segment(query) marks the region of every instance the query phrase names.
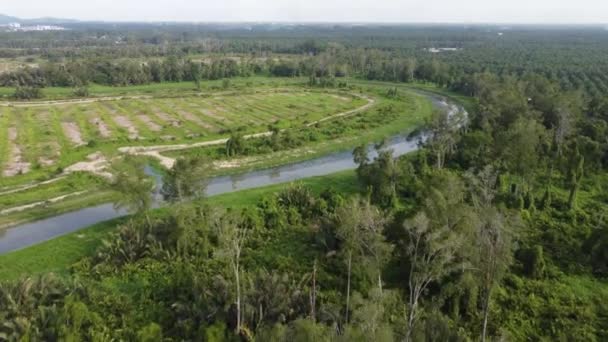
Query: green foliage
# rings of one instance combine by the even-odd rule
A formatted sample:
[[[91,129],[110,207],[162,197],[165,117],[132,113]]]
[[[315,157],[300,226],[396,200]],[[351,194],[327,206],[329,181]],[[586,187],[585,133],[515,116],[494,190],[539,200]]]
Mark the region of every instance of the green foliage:
[[[116,208],[124,208],[131,212],[139,214],[146,214],[152,203],[151,194],[155,186],[154,182],[151,179],[145,172],[145,167],[146,163],[144,159],[133,157],[115,161],[111,166],[113,178],[108,184],[108,189],[120,194],[114,204]]]
[[[43,97],[43,93],[41,89],[42,88],[31,86],[32,87],[26,86],[21,86],[16,88],[14,93],[13,93],[12,97],[19,100],[28,100],[39,99]]]
[[[171,169],[163,177],[163,184],[161,193],[166,201],[181,201],[199,198],[204,194],[206,188],[206,184],[210,169],[210,165],[206,160],[201,157],[183,157],[177,159]]]
[[[81,86],[73,89],[73,95],[77,97],[87,97],[90,95],[89,88],[86,86]]]
[[[147,342],[152,342],[159,341],[163,340],[163,336],[161,327],[157,324],[151,323],[138,331],[137,336],[138,341]]]
[[[192,81],[200,91],[202,80],[215,80],[214,89],[244,87],[234,76],[265,75],[295,78],[276,82],[296,82],[326,88],[379,84],[339,78],[349,74],[362,79],[411,83],[431,82],[472,96],[467,125],[455,127],[447,113],[437,113],[428,121],[431,134],[420,154],[397,161],[379,144],[377,157],[371,159],[366,145],[354,150],[359,188],[351,175],[338,181],[339,191],[325,190],[326,180],[317,181],[314,190],[300,184],[284,189],[273,187],[274,195],[258,190],[219,199],[222,209],[196,203],[175,203],[154,216],[149,210],[153,183],[146,177],[141,159],[114,164],[110,188],[120,196],[116,203],[147,218],[123,222],[97,247],[99,235],[70,237],[69,243],[42,250],[36,264],[27,264],[27,269],[55,268],[85,255],[69,272],[62,268],[66,280],[47,276],[10,281],[0,284],[0,340],[241,340],[312,341],[473,340],[477,339],[599,341],[607,339],[607,237],[604,216],[606,209],[607,124],[605,44],[597,30],[565,31],[511,30],[501,38],[500,54],[496,54],[496,37],[472,28],[442,30],[383,28],[383,32],[362,28],[345,37],[343,28],[295,28],[275,34],[233,31],[200,45],[201,34],[188,28],[164,32],[132,31],[122,45],[82,42],[87,49],[71,49],[72,32],[56,33],[58,45],[44,49],[51,60],[37,68],[25,68],[0,75],[0,84],[18,86],[24,100],[36,97],[29,92],[44,86],[74,87],[80,84],[126,85],[188,81],[189,85],[167,84],[156,91],[192,91]],[[272,135],[245,141],[242,131],[234,131],[224,147],[196,151],[214,158],[261,155],[342,139],[395,124],[404,112],[415,113],[429,110],[401,91],[411,85],[389,85],[369,90],[376,95],[377,107],[361,115],[294,130],[283,121],[273,123]],[[163,193],[172,200],[196,198],[204,164],[183,158],[166,176]],[[463,49],[430,54],[428,42],[440,42]],[[41,38],[24,36],[20,51],[31,51]],[[107,142],[91,138],[90,148],[108,149]],[[68,254],[56,249],[81,242],[81,246]],[[0,46],[16,46],[15,38],[6,36]],[[20,194],[2,200],[3,204],[25,199]],[[110,30],[108,42],[114,42],[121,30]],[[25,251],[8,260],[19,266]],[[365,198],[347,196],[363,188]],[[248,57],[226,55],[235,52],[246,53]],[[0,53],[24,53],[1,48]],[[193,56],[211,50],[214,55]],[[155,91],[148,86],[137,91]]]

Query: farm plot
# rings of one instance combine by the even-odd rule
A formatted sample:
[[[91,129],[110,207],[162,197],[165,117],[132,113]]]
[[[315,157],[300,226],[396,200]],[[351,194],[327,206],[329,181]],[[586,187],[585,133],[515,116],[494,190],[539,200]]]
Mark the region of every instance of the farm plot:
[[[66,168],[82,157],[100,150],[110,152],[121,146],[131,145],[134,140],[146,144],[156,145],[163,141],[183,141],[216,139],[226,135],[231,129],[242,128],[247,133],[255,133],[267,130],[268,124],[275,124],[282,128],[301,125],[365,105],[367,100],[349,95],[317,91],[302,91],[295,89],[289,91],[262,92],[247,94],[224,94],[206,97],[196,96],[169,98],[146,98],[103,100],[84,103],[73,103],[65,102],[33,105],[22,104],[18,106],[2,108],[0,114],[0,170],[4,176],[15,176],[37,170]]]

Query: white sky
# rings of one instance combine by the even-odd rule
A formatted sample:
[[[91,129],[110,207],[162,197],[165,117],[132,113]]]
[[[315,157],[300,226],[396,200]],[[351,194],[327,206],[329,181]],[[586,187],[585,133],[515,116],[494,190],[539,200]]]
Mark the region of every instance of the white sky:
[[[608,23],[608,0],[349,0],[0,0],[0,13],[27,18],[47,16],[93,20],[118,21],[187,21],[206,22],[226,21],[339,22],[425,22],[429,23],[444,22],[471,23]]]

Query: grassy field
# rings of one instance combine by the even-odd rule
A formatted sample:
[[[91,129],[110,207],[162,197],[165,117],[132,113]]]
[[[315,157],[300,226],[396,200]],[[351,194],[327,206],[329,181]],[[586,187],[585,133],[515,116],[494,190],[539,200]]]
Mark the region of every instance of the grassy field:
[[[23,276],[49,272],[66,273],[71,265],[94,252],[104,238],[122,222],[127,219],[123,218],[106,222],[53,239],[31,247],[0,256],[0,280],[14,279]],[[267,187],[242,191],[210,197],[208,200],[210,204],[226,208],[236,208],[254,204],[260,201],[263,197],[271,195],[285,188],[287,184],[279,184]],[[328,188],[332,188],[346,196],[361,191],[357,185],[354,171],[346,171],[322,177],[316,177],[302,180],[299,183],[311,188],[313,192],[319,193]],[[171,209],[169,208],[162,208],[155,211],[155,215],[162,215]]]
[[[249,78],[231,80],[233,86],[228,90],[220,89],[218,81],[204,83],[203,92],[195,92],[190,83],[171,83],[121,88],[91,87],[95,96],[125,95],[140,97],[87,103],[72,103],[0,107],[0,162],[0,170],[16,160],[29,168],[29,172],[19,172],[13,177],[0,177],[0,194],[7,193],[0,200],[0,228],[55,215],[112,200],[112,194],[100,191],[101,181],[95,177],[76,174],[52,184],[31,188],[26,186],[57,177],[66,166],[86,159],[89,154],[100,150],[108,159],[117,154],[117,148],[121,146],[190,143],[227,136],[229,129],[240,128],[247,132],[260,132],[268,129],[269,123],[283,128],[298,127],[302,135],[314,134],[314,140],[305,141],[302,146],[253,153],[228,160],[222,146],[182,150],[166,154],[172,157],[191,154],[204,154],[222,162],[213,174],[221,175],[266,168],[317,157],[333,152],[349,149],[363,143],[374,142],[391,135],[407,132],[420,125],[433,109],[429,100],[405,88],[397,99],[385,97],[389,83],[364,82],[351,80],[355,87],[347,91],[312,89],[300,86],[301,79]],[[365,94],[374,98],[374,106],[362,113],[322,123],[306,129],[306,123],[338,113],[361,107],[367,100],[352,94]],[[13,210],[31,205],[37,206],[20,211]],[[442,92],[426,85],[425,90]],[[382,110],[391,107],[390,113]]]
[[[324,92],[297,90],[290,91],[274,91],[237,95],[200,96],[114,100],[80,104],[72,103],[48,105],[27,105],[2,108],[0,114],[5,124],[0,127],[0,137],[4,138],[0,145],[4,152],[1,167],[5,177],[16,176],[35,170],[65,167],[83,159],[84,155],[99,150],[111,150],[120,145],[158,144],[215,138],[234,128],[243,128],[245,132],[256,132],[266,130],[269,124],[276,124],[283,128],[297,126],[334,114],[353,109],[366,104],[366,100],[346,95],[330,96]]]
[[[223,80],[201,81],[201,90],[196,89],[193,82],[157,83],[142,85],[135,85],[124,87],[107,86],[94,84],[89,85],[89,93],[91,97],[123,96],[140,95],[165,96],[180,96],[196,94],[200,92],[223,90]],[[292,78],[244,77],[230,79],[230,89],[248,89],[252,87],[261,88],[263,87],[270,88],[295,85],[304,85],[308,79],[304,77]],[[48,87],[43,89],[44,100],[55,100],[76,98],[73,93],[73,89],[68,87]],[[15,91],[15,88],[9,87],[0,87],[0,99],[9,100]]]
[[[367,89],[365,93],[375,95],[375,108],[370,110],[364,115],[356,115],[338,120],[326,122],[320,127],[309,128],[310,132],[303,129],[298,133],[303,136],[314,135],[314,140],[308,141],[301,147],[293,148],[278,149],[271,151],[260,149],[232,158],[226,156],[223,146],[200,147],[166,152],[161,154],[174,158],[182,156],[203,155],[209,159],[221,161],[214,173],[219,174],[229,174],[258,169],[262,169],[315,158],[331,153],[351,149],[360,144],[376,142],[390,136],[401,134],[406,134],[423,124],[425,119],[431,115],[433,107],[426,97],[409,92],[398,98],[388,98],[383,96],[386,92],[386,87],[379,87],[372,89]],[[255,146],[263,144],[263,140],[269,138],[260,138],[247,141],[247,145]],[[391,108],[390,114],[384,109]]]

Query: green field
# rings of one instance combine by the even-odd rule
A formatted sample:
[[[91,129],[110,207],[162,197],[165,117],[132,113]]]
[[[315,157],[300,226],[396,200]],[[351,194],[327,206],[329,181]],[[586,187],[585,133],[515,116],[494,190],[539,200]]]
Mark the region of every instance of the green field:
[[[154,144],[216,137],[232,129],[242,127],[249,132],[264,131],[269,124],[277,124],[281,127],[292,127],[321,119],[326,116],[354,109],[367,103],[364,99],[346,95],[329,95],[324,92],[297,90],[277,90],[246,94],[227,93],[220,95],[165,98],[135,98],[120,100],[97,101],[83,104],[75,103],[42,104],[24,103],[0,109],[3,123],[0,129],[2,156],[0,167],[6,178],[28,173],[32,170],[49,169],[66,166],[83,159],[84,155],[105,148],[124,145]]]
[[[298,147],[280,146],[270,151],[262,146],[269,138],[259,138],[247,140],[247,145],[253,147],[241,156],[227,157],[223,146],[216,146],[200,147],[163,152],[160,154],[173,158],[184,156],[204,156],[208,159],[216,160],[215,174],[228,174],[258,169],[262,169],[318,157],[334,152],[348,150],[359,144],[377,142],[387,137],[399,134],[406,134],[423,124],[425,119],[431,115],[433,107],[427,97],[412,92],[408,90],[402,92],[403,96],[396,98],[385,98],[386,87],[375,85],[365,89],[365,93],[374,97],[375,102],[373,107],[361,115],[356,115],[338,120],[327,121],[313,127],[305,127],[292,134],[293,138],[304,141],[303,145]]]

